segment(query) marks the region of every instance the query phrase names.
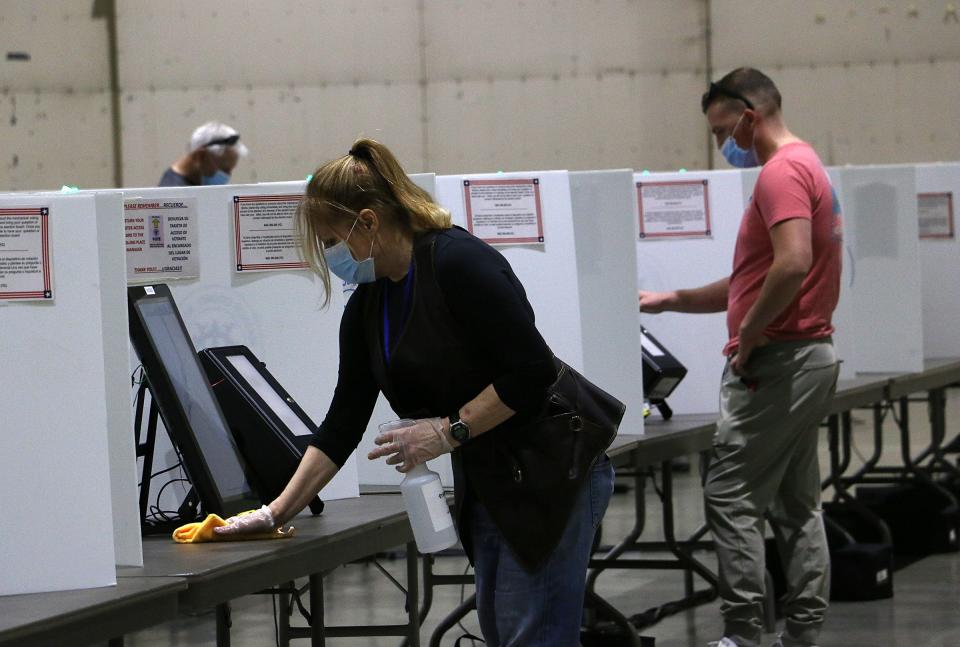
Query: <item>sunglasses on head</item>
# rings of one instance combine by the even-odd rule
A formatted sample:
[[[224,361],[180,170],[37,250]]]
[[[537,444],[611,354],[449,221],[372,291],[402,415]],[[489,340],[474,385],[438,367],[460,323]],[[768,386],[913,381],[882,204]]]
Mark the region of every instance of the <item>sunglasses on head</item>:
[[[735,91],[724,87],[711,81],[708,92],[704,93],[701,102],[702,110],[705,114],[709,107],[718,96],[724,96],[738,100],[744,103],[750,110],[755,110],[754,106],[751,101],[741,94]]]
[[[240,138],[240,134],[236,134],[228,137],[215,140],[211,141],[204,145],[204,148],[220,145],[230,146],[234,145],[238,142]]]

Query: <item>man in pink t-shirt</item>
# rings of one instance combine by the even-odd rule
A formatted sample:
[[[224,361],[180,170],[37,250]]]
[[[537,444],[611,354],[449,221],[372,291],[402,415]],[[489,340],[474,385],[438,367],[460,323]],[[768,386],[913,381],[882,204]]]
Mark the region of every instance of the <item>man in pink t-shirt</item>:
[[[772,520],[788,582],[785,629],[775,646],[815,646],[829,600],[829,557],[822,517],[817,442],[819,425],[835,392],[838,366],[832,343],[832,314],[839,300],[842,247],[842,223],[838,200],[815,150],[788,131],[781,113],[781,96],[772,81],[758,70],[740,67],[713,84],[702,100],[703,112],[725,158],[735,167],[763,166],[739,229],[730,276],[700,288],[665,292],[639,292],[640,310],[651,314],[668,310],[695,313],[726,311],[729,339],[723,351],[728,356],[720,393],[720,416],[704,487],[707,521],[714,536],[718,560],[724,632],[717,647],[759,647],[763,636],[764,570],[764,515]]]

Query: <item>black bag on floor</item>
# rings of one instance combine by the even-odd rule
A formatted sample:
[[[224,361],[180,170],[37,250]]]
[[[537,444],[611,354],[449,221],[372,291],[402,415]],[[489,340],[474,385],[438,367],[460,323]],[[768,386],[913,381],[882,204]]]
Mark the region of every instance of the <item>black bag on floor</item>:
[[[824,508],[824,519],[831,559],[831,601],[862,601],[889,598],[893,596],[893,551],[890,543],[884,541],[881,531],[848,507],[839,503],[825,503]],[[766,543],[766,565],[774,586],[775,597],[779,601],[786,593],[786,579],[775,540],[769,538]]]
[[[831,559],[831,601],[862,601],[888,598],[893,597],[893,577],[894,569],[893,548],[890,542],[884,538],[882,530],[873,522],[842,503],[826,503],[824,507],[824,519]]]
[[[908,483],[900,485],[880,486],[857,486],[856,498],[886,522],[891,531],[894,554],[898,556],[920,557],[936,553],[955,552],[960,550],[960,513],[955,502],[946,491],[923,484]]]

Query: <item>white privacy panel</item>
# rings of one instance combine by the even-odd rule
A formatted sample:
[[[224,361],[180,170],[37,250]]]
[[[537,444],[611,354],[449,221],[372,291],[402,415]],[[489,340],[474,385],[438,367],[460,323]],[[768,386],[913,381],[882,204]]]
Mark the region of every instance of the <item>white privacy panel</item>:
[[[652,240],[637,240],[636,249],[639,284],[642,290],[659,291],[699,287],[728,276],[731,272],[736,236],[744,209],[743,185],[740,171],[698,171],[683,173],[634,174],[634,182],[708,181],[711,236],[707,238]],[[701,314],[686,314],[670,312],[656,315],[643,315],[643,326],[688,369],[687,375],[667,401],[677,414],[717,412],[720,380],[725,360],[721,352],[728,339],[725,313]]]
[[[0,595],[104,586],[115,584],[115,555],[113,529],[108,431],[116,421],[112,404],[127,391],[127,383],[108,381],[106,363],[124,355],[126,338],[106,334],[125,324],[124,311],[110,308],[123,284],[101,279],[102,272],[116,271],[121,276],[125,266],[107,266],[116,256],[100,261],[100,230],[93,196],[3,196],[0,207],[49,207],[49,229],[54,300],[0,304],[0,325],[5,341],[0,348],[0,475],[0,489],[4,494],[0,524],[3,549],[0,553]],[[116,240],[115,234],[103,240]]]
[[[84,187],[109,186],[113,181],[109,96],[107,92],[79,92],[52,91],[48,92],[12,92],[0,98],[4,117],[0,121],[0,138],[5,143],[0,165],[0,188],[13,191],[58,189],[65,184]]]
[[[946,202],[952,206],[953,226],[953,237],[920,239],[919,245],[921,268],[924,357],[960,357],[960,336],[956,329],[956,322],[960,320],[960,290],[957,285],[960,280],[960,239],[956,230],[960,222],[960,163],[934,165],[917,165],[916,170],[916,193],[950,194],[941,198],[941,203]]]
[[[713,65],[716,70],[731,69],[746,63],[763,69],[784,66],[805,66],[816,63],[858,63],[926,60],[930,58],[960,59],[960,21],[956,4],[939,0],[896,1],[882,0],[831,0],[827,2],[797,2],[789,0],[714,0],[710,3],[713,33]]]
[[[915,169],[911,166],[831,168],[831,178],[839,177],[839,192],[844,215],[844,237],[849,250],[844,262],[849,262],[850,292],[852,304],[853,362],[857,372],[896,372],[919,371],[923,368],[922,294],[920,276]]]
[[[537,245],[518,245],[498,247],[523,285],[536,317],[537,328],[557,356],[578,370],[583,370],[583,353],[575,242],[568,173],[564,171],[532,171],[523,173],[473,174],[437,176],[435,197],[439,203],[451,211],[455,224],[466,227],[466,221],[463,180],[539,178],[545,243]]]
[[[703,88],[702,76],[693,73],[631,74],[616,71],[575,77],[439,82],[427,86],[428,115],[427,132],[430,145],[430,164],[441,172],[460,172],[467,167],[491,171],[565,166],[574,169],[622,167],[660,169],[706,167],[705,126],[698,104]]]
[[[240,160],[234,172],[235,182],[274,181],[305,177],[322,163],[346,154],[356,137],[369,137],[385,142],[409,170],[422,168],[422,125],[418,117],[420,90],[416,84],[391,83],[313,87],[142,91],[125,94],[124,105],[124,135],[125,185],[130,186],[154,186],[171,163],[185,153],[192,130],[208,120],[222,120],[237,128],[250,151],[249,156]]]
[[[580,0],[553,0],[549,2],[526,2],[522,0],[498,0],[479,3],[465,0],[426,0],[424,7],[427,79],[431,81],[455,79],[473,80],[491,77],[502,79],[537,76],[593,74],[614,70],[631,71],[692,70],[702,66],[704,14],[703,3],[692,0],[659,0],[599,2],[584,2]]]
[[[637,296],[637,259],[634,241],[637,237],[636,201],[632,170],[570,172],[569,176],[576,249],[576,264],[579,288],[584,373],[590,380],[622,401],[627,407],[620,429],[622,433],[643,433],[643,398],[642,367]]]
[[[128,0],[117,2],[121,83],[124,89],[245,86],[266,86],[281,87],[291,84],[347,83],[381,81],[412,81],[419,78],[419,14],[415,0],[345,0],[264,2],[237,0],[226,3],[215,0],[174,0],[160,4]]]
[[[106,394],[107,424],[115,556],[117,565],[142,566],[142,554],[138,498],[138,474],[136,467],[133,415],[129,394],[131,354],[126,340],[129,333],[126,297],[126,270],[123,199],[120,193],[95,194],[95,201],[100,263],[99,275],[103,333],[105,348],[103,360]]]
[[[302,193],[306,184],[302,181],[282,184],[203,187],[135,189],[124,191],[124,198],[196,198],[198,207],[200,278],[168,282],[196,349],[239,344],[248,346],[317,425],[323,420],[336,384],[339,361],[338,331],[343,302],[340,289],[336,283],[329,309],[321,309],[322,287],[307,270],[237,274],[234,252],[233,199],[235,195],[270,195]],[[328,499],[358,496],[355,458],[351,457],[335,478],[320,494]],[[158,454],[170,464],[169,445],[158,445]],[[165,465],[160,461],[154,469],[162,469]]]

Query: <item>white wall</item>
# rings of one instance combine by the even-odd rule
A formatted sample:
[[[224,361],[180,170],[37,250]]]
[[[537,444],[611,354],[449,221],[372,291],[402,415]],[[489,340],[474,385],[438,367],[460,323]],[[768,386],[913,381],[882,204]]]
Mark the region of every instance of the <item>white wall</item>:
[[[709,143],[698,101],[706,83],[706,7],[711,6],[713,79],[740,65],[753,64],[770,73],[782,90],[788,124],[815,145],[827,164],[927,161],[960,159],[960,130],[949,127],[960,106],[960,27],[942,0],[836,0],[818,3],[783,0],[564,0],[488,0],[480,5],[464,0],[283,0],[267,3],[250,0],[174,0],[164,3],[117,0],[125,186],[154,185],[165,167],[183,151],[192,128],[214,117],[236,124],[254,153],[236,169],[240,182],[302,178],[322,161],[342,154],[356,135],[376,136],[390,145],[412,171],[517,170],[527,168],[708,168]],[[0,34],[8,50],[24,49],[34,56],[29,63],[0,61],[0,133],[9,151],[0,161],[0,189],[53,188],[68,182],[90,187],[113,183],[106,20],[92,17],[92,0],[61,0],[55,3],[6,0]]]
[[[108,186],[113,179],[106,21],[92,18],[93,0],[60,0],[56,2],[35,2],[31,0],[5,0],[0,11],[0,38],[4,52],[21,51],[31,54],[28,62],[0,59],[0,140],[4,144],[0,156],[0,191],[59,188],[63,184],[87,186]]]
[[[960,159],[960,130],[945,125],[954,122],[960,103],[960,24],[947,14],[948,3],[941,0],[832,0],[828,2],[797,2],[793,0],[712,0],[713,62],[716,78],[741,65],[753,65],[768,73],[781,89],[785,117],[792,130],[815,145],[825,164],[867,164]]]

